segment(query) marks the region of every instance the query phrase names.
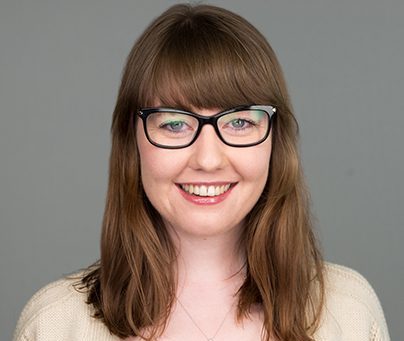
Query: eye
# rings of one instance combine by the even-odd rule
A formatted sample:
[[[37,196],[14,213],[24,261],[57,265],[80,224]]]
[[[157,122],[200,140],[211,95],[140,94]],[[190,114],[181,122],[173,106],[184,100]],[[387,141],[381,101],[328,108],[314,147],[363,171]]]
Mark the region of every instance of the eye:
[[[165,122],[161,124],[160,124],[159,128],[166,129],[173,132],[178,132],[185,128],[186,123],[184,121],[180,121],[179,120],[175,121]]]
[[[242,129],[247,127],[253,124],[253,123],[244,119],[238,118],[231,120],[228,124],[233,128],[238,129]]]

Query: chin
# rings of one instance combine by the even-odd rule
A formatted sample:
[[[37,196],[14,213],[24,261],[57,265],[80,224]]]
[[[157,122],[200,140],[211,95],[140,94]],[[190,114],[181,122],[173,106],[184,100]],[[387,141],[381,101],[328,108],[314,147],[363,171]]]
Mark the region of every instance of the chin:
[[[210,222],[205,220],[202,224],[192,224],[192,227],[188,224],[184,225],[180,224],[175,225],[171,224],[170,225],[173,231],[177,234],[182,235],[186,235],[190,237],[203,238],[209,238],[226,234],[239,233],[241,225],[240,223],[224,224],[218,224],[217,221],[218,220]],[[196,221],[198,219],[191,219],[190,217],[189,222]]]

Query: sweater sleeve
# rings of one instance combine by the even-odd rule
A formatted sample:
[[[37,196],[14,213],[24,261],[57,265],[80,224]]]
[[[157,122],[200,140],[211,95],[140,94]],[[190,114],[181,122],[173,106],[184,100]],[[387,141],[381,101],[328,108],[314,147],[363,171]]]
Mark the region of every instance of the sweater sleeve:
[[[381,304],[375,292],[367,280],[359,273],[349,268],[338,265],[328,263],[326,267],[326,303],[325,312],[327,324],[327,328],[332,327],[334,331],[334,335],[336,330],[340,336],[337,340],[380,341],[390,341],[389,333]],[[324,335],[321,339],[328,340],[328,336]]]
[[[46,286],[37,292],[29,301],[26,305],[21,314],[14,334],[13,341],[48,341],[52,340],[63,341],[114,341],[119,339],[111,334],[102,322],[92,317],[92,308],[86,304],[86,294],[79,292],[74,288],[73,284],[76,280],[68,279],[62,279]]]
[[[40,340],[40,325],[42,320],[52,308],[55,304],[55,302],[63,302],[70,296],[70,292],[64,284],[63,279],[49,284],[35,293],[25,306],[18,321],[14,334],[13,341],[27,341]]]

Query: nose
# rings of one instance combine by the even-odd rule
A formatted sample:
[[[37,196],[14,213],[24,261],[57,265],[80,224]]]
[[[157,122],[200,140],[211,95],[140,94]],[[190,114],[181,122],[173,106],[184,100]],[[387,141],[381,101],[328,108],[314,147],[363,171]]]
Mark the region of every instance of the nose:
[[[192,152],[190,160],[190,167],[196,170],[203,170],[207,172],[211,172],[216,170],[223,169],[226,165],[228,161],[225,151],[228,147],[220,140],[215,131],[213,126],[209,125],[205,125],[202,129],[196,141],[191,145],[192,149]]]

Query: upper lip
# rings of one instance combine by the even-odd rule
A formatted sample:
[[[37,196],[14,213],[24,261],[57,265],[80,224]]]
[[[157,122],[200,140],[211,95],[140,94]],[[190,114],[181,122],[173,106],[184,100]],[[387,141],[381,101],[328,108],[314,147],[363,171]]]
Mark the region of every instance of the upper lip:
[[[202,186],[219,186],[231,184],[232,185],[236,184],[238,182],[228,181],[219,181],[215,182],[181,182],[176,184],[179,185],[185,185]]]

